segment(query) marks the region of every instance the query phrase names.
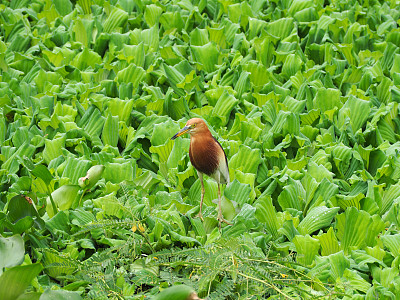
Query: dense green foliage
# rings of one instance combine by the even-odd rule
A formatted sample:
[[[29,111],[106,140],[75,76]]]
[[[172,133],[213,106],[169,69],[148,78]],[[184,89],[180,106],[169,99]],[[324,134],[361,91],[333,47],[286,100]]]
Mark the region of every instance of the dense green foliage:
[[[400,122],[398,104],[400,100],[400,6],[398,1],[313,0],[183,0],[161,1],[139,0],[23,0],[3,1],[0,5],[0,286],[3,299],[81,299],[145,299],[171,285],[183,283],[194,288],[200,297],[214,299],[242,299],[332,297],[351,299],[393,299],[400,294],[400,153]],[[169,139],[192,117],[203,117],[227,154],[232,182],[223,192],[224,216],[234,224],[218,230],[216,206],[217,184],[206,177],[204,223],[195,217],[200,199],[200,183],[188,157],[189,138]]]

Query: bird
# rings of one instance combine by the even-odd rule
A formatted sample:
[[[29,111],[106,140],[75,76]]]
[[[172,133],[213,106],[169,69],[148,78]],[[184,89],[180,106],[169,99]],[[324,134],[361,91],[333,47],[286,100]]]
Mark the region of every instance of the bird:
[[[221,222],[233,225],[223,218],[221,206],[221,193],[220,184],[229,184],[230,182],[228,162],[225,152],[219,142],[212,135],[204,120],[200,118],[193,118],[188,120],[185,126],[170,139],[173,140],[182,135],[188,133],[190,134],[190,141],[189,156],[191,163],[197,171],[197,173],[201,183],[201,193],[200,210],[198,215],[203,222],[202,208],[205,191],[203,179],[203,173],[214,179],[218,185],[218,216],[219,226],[221,229]]]

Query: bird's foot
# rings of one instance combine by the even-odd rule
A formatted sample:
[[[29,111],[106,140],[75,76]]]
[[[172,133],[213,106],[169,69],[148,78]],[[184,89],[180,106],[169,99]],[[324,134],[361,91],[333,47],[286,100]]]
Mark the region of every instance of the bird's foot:
[[[219,223],[219,228],[221,229],[222,222],[227,224],[229,225],[233,225],[233,224],[225,219],[224,219],[222,215],[219,215],[217,218],[217,219]]]
[[[201,212],[199,212],[196,216],[197,218],[198,216],[203,223],[204,221],[204,220],[203,216]]]

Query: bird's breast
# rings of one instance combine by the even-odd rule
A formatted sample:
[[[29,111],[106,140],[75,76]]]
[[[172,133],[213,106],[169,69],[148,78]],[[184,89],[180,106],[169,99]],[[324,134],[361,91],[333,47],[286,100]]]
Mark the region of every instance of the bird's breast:
[[[225,154],[223,150],[216,140],[212,136],[205,138],[198,138],[192,137],[190,143],[189,156],[192,164],[197,170],[210,176],[217,170],[221,161],[225,161]]]

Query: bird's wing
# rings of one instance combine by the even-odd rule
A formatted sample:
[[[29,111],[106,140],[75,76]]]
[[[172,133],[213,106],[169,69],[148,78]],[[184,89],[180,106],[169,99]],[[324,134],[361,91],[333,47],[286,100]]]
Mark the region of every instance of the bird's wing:
[[[224,159],[221,159],[218,168],[222,177],[221,179],[221,183],[225,183],[228,184],[230,183],[229,170],[227,158],[226,154],[224,150],[221,145],[215,137],[213,137],[214,139],[218,144],[223,153]]]

